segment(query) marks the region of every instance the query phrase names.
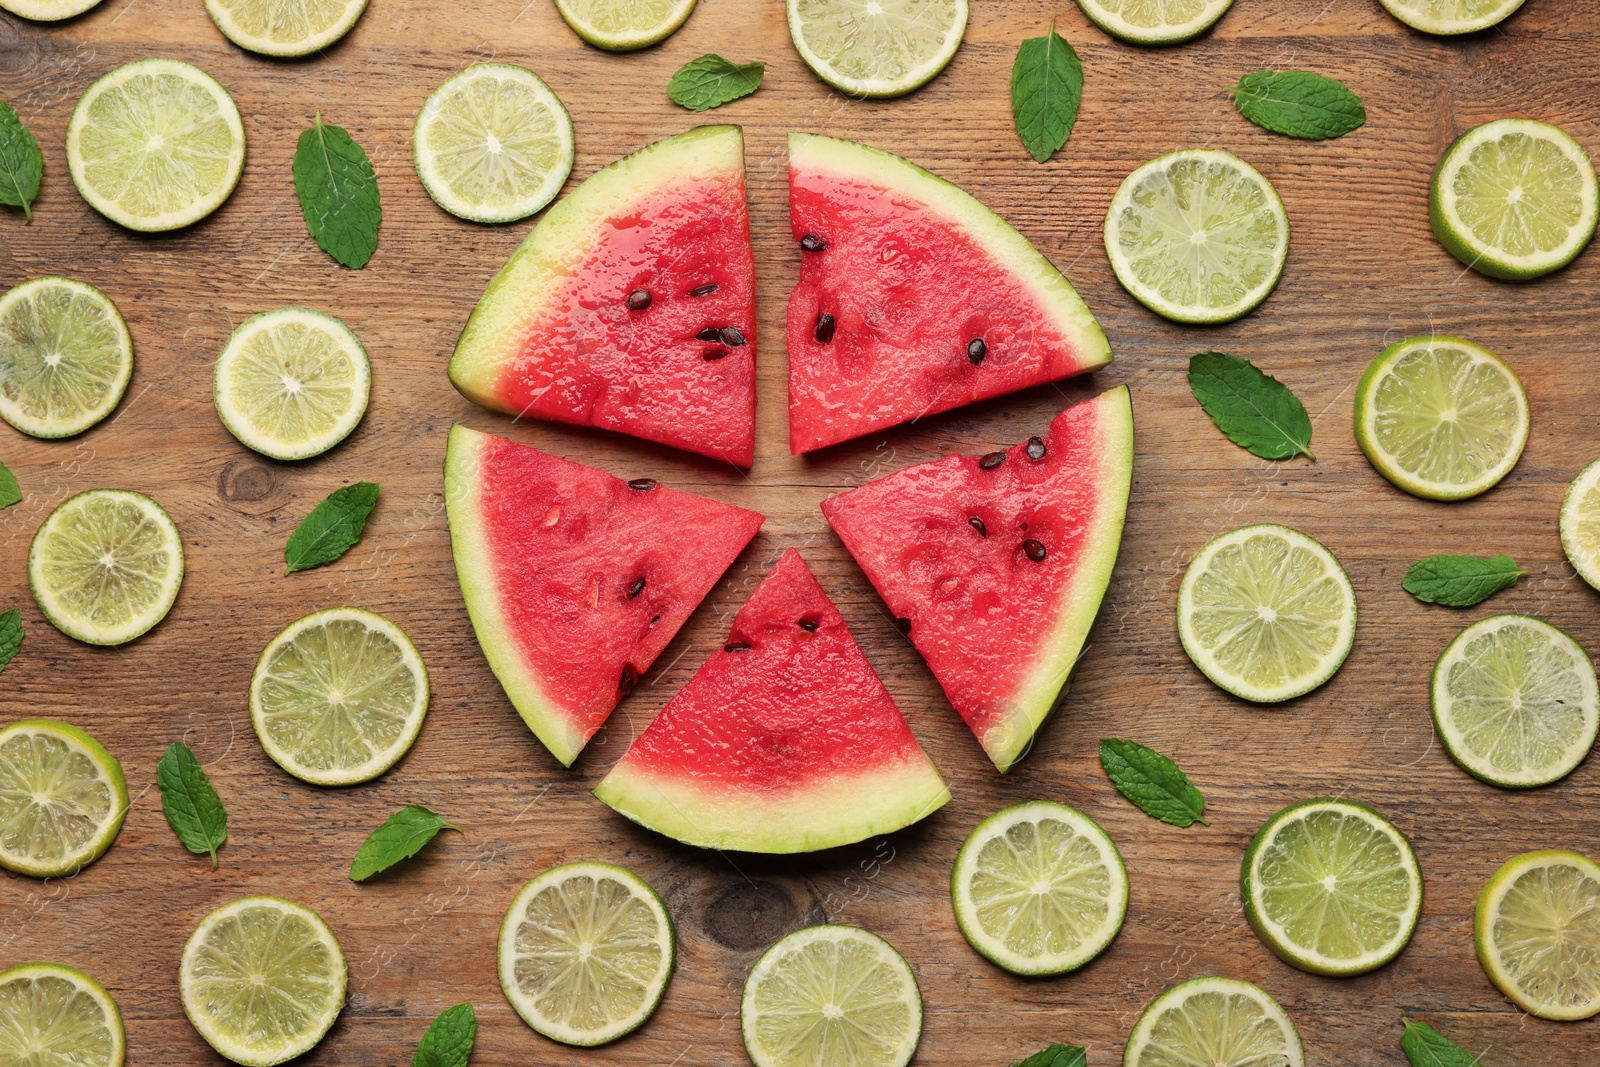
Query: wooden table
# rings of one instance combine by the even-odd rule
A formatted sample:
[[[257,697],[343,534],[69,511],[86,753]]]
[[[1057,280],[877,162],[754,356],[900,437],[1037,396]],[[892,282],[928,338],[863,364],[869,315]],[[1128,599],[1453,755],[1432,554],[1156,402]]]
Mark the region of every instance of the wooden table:
[[[927,1006],[919,1063],[1002,1067],[1054,1039],[1087,1044],[1092,1064],[1112,1064],[1144,1003],[1177,980],[1216,973],[1259,982],[1292,1013],[1314,1065],[1398,1065],[1400,1016],[1426,1016],[1496,1067],[1600,1063],[1600,1023],[1557,1024],[1522,1016],[1484,978],[1471,947],[1472,904],[1495,867],[1519,851],[1556,845],[1600,853],[1600,763],[1591,761],[1558,786],[1521,795],[1481,785],[1453,766],[1432,735],[1426,689],[1433,660],[1461,625],[1496,611],[1535,612],[1600,651],[1600,601],[1563,560],[1555,523],[1563,487],[1600,449],[1594,413],[1600,250],[1535,285],[1505,285],[1463,270],[1429,235],[1426,198],[1431,166],[1460,131],[1505,114],[1541,117],[1600,149],[1598,0],[1536,0],[1497,30],[1454,41],[1413,34],[1368,0],[1241,0],[1210,37],[1178,48],[1145,51],[1109,40],[1068,3],[976,0],[963,49],[940,79],[903,101],[860,103],[826,90],[795,57],[777,0],[704,0],[685,28],[656,50],[618,57],[583,46],[546,0],[376,1],[346,42],[307,62],[276,62],[238,51],[215,31],[197,0],[108,0],[84,18],[51,27],[0,15],[0,89],[45,147],[46,179],[32,225],[0,216],[0,289],[49,272],[100,285],[126,315],[138,349],[134,381],[116,417],[77,439],[42,443],[3,429],[0,451],[27,497],[0,515],[0,607],[21,606],[28,642],[0,680],[0,720],[44,714],[86,726],[123,762],[135,800],[120,839],[104,859],[69,881],[0,877],[0,965],[44,957],[86,969],[123,1007],[133,1064],[218,1062],[183,1018],[175,973],[181,944],[207,910],[245,893],[281,893],[316,907],[339,935],[352,966],[348,1008],[308,1064],[405,1064],[430,1018],[464,999],[479,1011],[478,1063],[743,1065],[737,1005],[747,967],[784,931],[823,920],[861,924],[889,938],[914,965]],[[710,116],[746,126],[761,335],[757,461],[749,475],[625,437],[507,420],[459,398],[443,373],[455,337],[485,283],[529,229],[465,224],[437,210],[413,175],[409,130],[423,98],[452,71],[491,57],[532,66],[573,111],[579,180],[619,155],[698,121],[662,95],[672,70],[708,50],[770,64],[761,91]],[[996,208],[1069,274],[1120,354],[1106,372],[954,412],[799,460],[787,455],[782,324],[799,257],[787,227],[784,133],[795,128],[860,139],[926,164]],[[1014,774],[998,776],[820,516],[822,497],[945,451],[984,452],[1036,432],[1064,405],[1120,382],[1132,386],[1139,433],[1134,491],[1118,572],[1067,702]],[[455,421],[765,512],[768,524],[571,772],[558,767],[512,711],[478,651],[456,586],[440,488],[445,434]],[[952,787],[955,801],[914,829],[826,853],[778,859],[691,851],[625,822],[587,792],[724,635],[727,620],[782,550],[801,548]],[[661,1010],[639,1034],[592,1053],[556,1046],[524,1027],[498,992],[492,944],[514,888],[545,866],[582,857],[626,863],[662,890],[678,923],[682,962]],[[1281,286],[1257,314],[1220,329],[1181,328],[1150,315],[1119,289],[1101,251],[1101,220],[1118,182],[1140,161],[1183,146],[1228,147],[1261,168],[1284,195],[1295,241]],[[1330,793],[1363,800],[1393,818],[1418,847],[1428,895],[1416,937],[1396,964],[1358,979],[1319,979],[1278,962],[1245,925],[1236,885],[1243,848],[1267,816],[1291,801]],[[264,756],[249,727],[245,691],[257,653],[282,626],[310,610],[346,603],[381,611],[412,633],[435,685],[430,718],[410,757],[373,785],[323,791],[288,777]],[[1171,617],[1182,568],[1214,534],[1262,519],[1287,523],[1322,539],[1346,565],[1361,601],[1356,647],[1339,676],[1317,693],[1279,708],[1252,707],[1213,687],[1183,656]],[[957,845],[978,820],[1006,804],[1039,796],[1081,805],[1115,837],[1133,880],[1127,924],[1110,952],[1075,975],[1033,982],[1004,975],[968,949],[949,912],[947,878]],[[205,223],[165,237],[130,234],[91,212],[71,187],[61,145],[73,101],[102,72],[150,54],[194,61],[228,86],[245,117],[250,159],[233,199]],[[1525,379],[1534,427],[1523,461],[1499,488],[1468,504],[1429,504],[1395,490],[1368,467],[1350,434],[1352,393],[1361,371],[1387,342],[1431,330],[1459,333],[1499,352]],[[148,491],[172,512],[184,536],[189,574],[172,616],[145,638],[117,650],[80,646],[46,624],[26,591],[25,550],[41,519],[69,493],[101,485]],[[237,445],[212,410],[211,364],[235,324],[285,303],[324,308],[348,321],[373,355],[373,404],[354,437],[319,460],[280,465]],[[316,111],[355,134],[376,162],[386,215],[377,256],[359,273],[336,266],[305,234],[289,174],[295,139]],[[1221,438],[1187,393],[1186,359],[1209,347],[1253,358],[1296,390],[1316,420],[1316,462],[1260,462]],[[1028,159],[1011,128],[1007,77],[1018,43],[1055,19],[1087,68],[1083,113],[1066,151],[1042,167]],[[1369,124],[1341,140],[1311,144],[1268,135],[1236,115],[1225,87],[1260,67],[1314,69],[1346,80],[1366,101]],[[1150,820],[1117,796],[1098,766],[1097,740],[1133,736],[1178,758],[1210,800],[1211,826],[1180,830]],[[154,762],[176,738],[193,744],[229,807],[231,837],[217,870],[181,849],[160,813]],[[364,542],[333,567],[283,578],[282,542],[317,499],[361,478],[385,487]],[[1469,612],[1421,606],[1399,588],[1411,560],[1448,551],[1511,554],[1531,572],[1518,587]],[[356,886],[345,871],[365,833],[405,802],[430,804],[464,826],[394,875]]]

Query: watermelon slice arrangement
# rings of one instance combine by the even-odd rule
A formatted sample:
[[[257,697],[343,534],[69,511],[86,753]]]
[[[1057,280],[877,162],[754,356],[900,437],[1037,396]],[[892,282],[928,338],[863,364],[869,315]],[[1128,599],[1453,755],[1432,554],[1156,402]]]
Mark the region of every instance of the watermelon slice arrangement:
[[[754,458],[754,279],[739,129],[704,126],[645,148],[590,177],[542,219],[488,288],[458,341],[449,376],[466,396],[493,410],[615,430],[748,467]],[[900,158],[850,142],[796,133],[790,140],[791,220],[802,268],[788,308],[791,452],[805,453],[974,401],[1091,370],[1112,359],[1104,334],[1065,278],[1016,231],[966,193]],[[1006,451],[916,465],[825,501],[823,511],[1001,772],[1020,760],[1063,691],[1111,577],[1130,485],[1133,443],[1130,398],[1122,387],[1062,412],[1043,433]],[[512,702],[549,751],[568,766],[761,527],[761,515],[638,479],[631,481],[458,425],[450,433],[445,490],[458,575],[479,642]],[[628,818],[697,847],[785,853],[833,847],[903,827],[938,809],[950,794],[836,609],[796,551],[788,550],[736,616],[729,636],[599,784],[595,794]]]

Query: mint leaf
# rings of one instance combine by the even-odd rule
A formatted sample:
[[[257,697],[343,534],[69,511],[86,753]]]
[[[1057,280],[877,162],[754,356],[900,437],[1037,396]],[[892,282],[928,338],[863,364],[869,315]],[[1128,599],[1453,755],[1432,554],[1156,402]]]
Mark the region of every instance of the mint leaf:
[[[26,221],[31,222],[31,203],[38,195],[42,173],[42,154],[34,137],[21,121],[17,113],[5,101],[0,101],[0,204],[23,208]]]
[[[446,1010],[437,1017],[423,1036],[412,1061],[412,1067],[466,1067],[475,1041],[476,1028],[475,1015],[470,1004],[462,1003]]]
[[[382,215],[376,176],[366,153],[343,128],[325,124],[318,113],[311,128],[301,133],[293,163],[294,183],[308,230],[321,248],[340,263],[355,270],[364,267],[375,252]]]
[[[285,548],[286,574],[325,565],[337,560],[361,539],[368,518],[378,499],[380,488],[376,483],[360,482],[335,490],[312,510],[290,537]]]
[[[420,805],[408,805],[398,811],[372,832],[359,848],[351,867],[350,876],[353,881],[361,882],[414,855],[443,829],[460,830],[457,826],[444,821],[439,815]]]
[[[20,609],[11,609],[0,615],[0,671],[1,673],[20,650],[24,637],[24,631],[20,621]]]
[[[1083,74],[1081,62],[1071,44],[1057,33],[1053,21],[1045,36],[1024,40],[1015,59],[1011,79],[1012,104],[1015,128],[1026,149],[1037,162],[1045,162],[1067,142],[1075,124],[1082,98]]]
[[[1187,380],[1197,401],[1228,439],[1264,459],[1287,459],[1299,454],[1315,459],[1309,448],[1313,428],[1306,410],[1297,397],[1278,380],[1260,371],[1248,360],[1209,350],[1191,357]]]
[[[1123,796],[1148,815],[1175,826],[1187,827],[1196,822],[1209,826],[1204,817],[1205,799],[1174,761],[1152,749],[1130,739],[1102,739],[1099,748],[1101,762],[1109,778]]]
[[[762,83],[765,64],[758,61],[738,66],[716,54],[707,54],[685,64],[671,77],[666,93],[673,102],[692,111],[702,112],[754,93]]]
[[[226,812],[220,799],[190,748],[182,742],[173,742],[157,763],[157,775],[164,812],[169,823],[183,845],[193,854],[210,854],[214,870],[218,866],[217,850],[227,841]]]
[[[1087,1061],[1086,1050],[1079,1046],[1070,1046],[1059,1043],[1055,1043],[1011,1066],[1013,1067],[1085,1067]]]
[[[4,464],[0,462],[0,509],[11,506],[22,499],[20,488],[14,475]]]
[[[1453,607],[1472,607],[1500,591],[1512,587],[1526,571],[1519,569],[1511,557],[1503,555],[1488,558],[1448,555],[1435,555],[1412,564],[1402,582],[1403,588],[1419,601]]]
[[[1338,80],[1305,71],[1260,71],[1245,76],[1236,86],[1231,87],[1238,110],[1248,120],[1272,132],[1306,140],[1321,140],[1339,137],[1362,126],[1367,119],[1361,100]]]
[[[1479,1067],[1480,1059],[1436,1031],[1426,1023],[1402,1019],[1404,1030],[1399,1043],[1408,1060],[1411,1067]]]

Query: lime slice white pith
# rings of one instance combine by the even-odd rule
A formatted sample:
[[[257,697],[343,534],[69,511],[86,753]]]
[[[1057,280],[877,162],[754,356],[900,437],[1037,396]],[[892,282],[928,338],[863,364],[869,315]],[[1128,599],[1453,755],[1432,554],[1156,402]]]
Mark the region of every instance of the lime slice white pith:
[[[0,0],[0,8],[21,17],[36,21],[57,21],[67,19],[83,13],[95,7],[102,0]]]
[[[575,1046],[597,1046],[617,1039],[640,1027],[658,1007],[675,965],[675,931],[662,900],[648,884],[627,869],[603,863],[581,862],[555,867],[535,877],[519,891],[506,913],[498,940],[498,964],[501,986],[513,1008],[531,1028],[556,1041]]]
[[[81,195],[95,210],[123,226],[139,231],[167,231],[191,224],[215,211],[231,194],[243,169],[246,137],[238,110],[227,91],[211,76],[187,63],[154,57],[121,66],[94,82],[78,102],[67,128],[66,149],[70,174]]]
[[[1455,35],[1479,31],[1498,24],[1521,7],[1525,0],[1380,0],[1385,9],[1398,20],[1420,31],[1438,35]]]
[[[1110,204],[1104,227],[1104,242],[1113,270],[1123,287],[1150,310],[1178,322],[1209,324],[1227,322],[1247,314],[1270,295],[1283,271],[1289,244],[1288,219],[1276,190],[1264,176],[1230,152],[1213,149],[1189,149],[1165,155],[1136,169],[1124,181]]]
[[[208,914],[191,935],[182,954],[179,978],[183,1007],[195,1029],[220,1055],[248,1067],[272,1067],[314,1048],[333,1025],[346,999],[347,964],[338,940],[316,912],[304,905],[273,897],[259,896],[237,900]]]
[[[1455,142],[1436,167],[1430,189],[1430,218],[1436,238],[1458,260],[1483,274],[1507,280],[1527,280],[1558,270],[1576,258],[1592,239],[1600,213],[1600,190],[1593,165],[1584,149],[1560,128],[1528,119],[1501,119],[1473,128]]]
[[[29,554],[29,581],[35,599],[46,618],[66,635],[96,645],[119,645],[142,635],[163,619],[177,597],[184,573],[183,547],[177,528],[160,504],[140,493],[101,488],[78,494],[61,503],[37,530]]]
[[[1600,589],[1600,458],[1583,469],[1570,485],[1564,497],[1560,513],[1559,528],[1563,548],[1568,560],[1582,578],[1594,588]]]
[[[121,765],[88,734],[70,724],[35,719],[15,722],[0,730],[0,867],[35,877],[71,876],[104,854],[119,833],[130,804]]]
[[[1183,646],[1195,665],[1220,687],[1247,700],[1266,703],[1285,701],[1326,683],[1344,661],[1352,645],[1357,615],[1353,588],[1339,563],[1323,545],[1297,531],[1269,523],[1235,529],[1206,544],[1190,565],[1179,588],[1178,625]]]
[[[851,926],[823,925],[796,930],[773,945],[757,960],[746,981],[741,1004],[741,1027],[747,1053],[755,1067],[902,1067],[910,1061],[920,1039],[922,1020],[921,996],[914,976],[903,957],[883,939],[867,931]]]
[[[570,173],[574,159],[574,137],[570,115],[552,90],[532,71],[502,62],[473,65],[449,78],[429,96],[417,118],[413,133],[416,170],[429,195],[446,211],[471,221],[500,223],[518,220],[541,210],[555,197]]]
[[[886,99],[906,94],[931,81],[951,61],[961,44],[968,19],[968,0],[787,0],[787,17],[792,40],[801,58],[823,82],[850,96]]]
[[[1388,348],[1369,366],[1358,385],[1354,408],[1356,441],[1376,470],[1396,486],[1416,496],[1440,500],[1458,500],[1476,496],[1495,486],[1516,464],[1529,434],[1529,406],[1521,382],[1507,365],[1487,349],[1455,337],[1436,335],[1405,339]]]
[[[1125,1048],[1124,1067],[1304,1067],[1303,1045],[1291,1020],[1274,999],[1249,981],[1209,977],[1182,982],[1153,1000],[1136,1023]]]
[[[319,455],[336,445],[352,432],[366,410],[370,389],[370,362],[355,334],[338,318],[305,308],[287,307],[256,315],[239,326],[218,357],[214,374],[214,399],[218,414],[227,429],[245,446],[279,460],[299,460]]]
[[[1111,35],[1128,42],[1147,45],[1164,45],[1188,41],[1202,34],[1218,21],[1232,5],[1233,0],[1077,0],[1080,7],[1092,22]]]
[[[236,45],[249,51],[277,57],[299,57],[327,48],[346,35],[363,14],[369,0],[204,0],[207,13],[221,32]]]
[[[1433,717],[1443,745],[1457,764],[1478,779],[1507,788],[1528,788],[1549,784],[1566,776],[1581,763],[1593,745],[1600,722],[1600,702],[1594,665],[1576,641],[1552,625],[1526,615],[1502,614],[1483,619],[1462,631],[1442,654],[1434,670],[1431,685]]]
[[[26,963],[0,972],[0,1064],[17,1067],[122,1067],[125,1053],[125,1035],[120,1013],[112,997],[98,982],[73,968],[51,963]]]
[[[973,948],[1002,968],[1023,975],[1056,975],[1080,968],[1105,950],[1119,932],[1127,909],[1128,885],[1124,864],[1111,838],[1085,814],[1067,805],[1043,800],[1014,805],[990,817],[973,830],[959,851],[952,874],[952,902],[959,927]]]
[[[1600,866],[1584,855],[1562,849],[1524,853],[1505,863],[1486,885],[1477,904],[1474,927],[1476,947],[1484,970],[1501,992],[1526,1011],[1542,1018],[1566,1021],[1586,1019],[1600,1013],[1600,916]]]
[[[130,334],[117,308],[103,292],[81,281],[59,277],[43,277],[19,284],[0,297],[0,416],[20,431],[39,438],[60,438],[83,432],[108,416],[122,398],[133,372],[133,350]]]
[[[696,0],[555,0],[558,11],[575,32],[589,44],[611,51],[630,51],[658,43],[674,33],[687,19],[694,8]]]
[[[1286,962],[1312,973],[1339,976],[1367,973],[1393,960],[1410,940],[1422,907],[1423,877],[1409,841],[1391,822],[1363,804],[1324,797],[1292,805],[1272,817],[1256,835],[1246,853],[1241,872],[1241,894],[1248,921],[1262,941]]]

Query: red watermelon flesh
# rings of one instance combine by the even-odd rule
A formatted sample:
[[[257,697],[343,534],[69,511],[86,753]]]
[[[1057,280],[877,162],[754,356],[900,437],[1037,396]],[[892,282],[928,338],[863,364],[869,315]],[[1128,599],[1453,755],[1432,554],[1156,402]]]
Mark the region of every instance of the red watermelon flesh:
[[[597,796],[629,818],[669,836],[700,847],[778,853],[808,851],[841,845],[900,828],[928,815],[950,799],[948,791],[837,611],[796,551],[788,550],[736,616],[727,641],[663,710],[596,790]]]
[[[1044,435],[986,457],[954,456],[913,466],[822,502],[824,514],[894,615],[910,622],[909,637],[998,768],[1005,772],[1027,751],[1035,733],[1059,699],[1107,588],[1118,549],[1131,482],[1133,447],[1132,413],[1127,388],[1116,388],[1060,413]]]
[[[1062,274],[1007,223],[959,188],[900,158],[851,142],[805,134],[790,135],[790,205],[793,236],[801,243],[801,275],[790,299],[786,334],[790,368],[791,451],[799,454],[975,401],[1081,373],[1111,361],[1110,347],[1093,317]]]
[[[457,426],[451,432],[446,464],[446,498],[457,572],[478,639],[494,672],[530,728],[563,764],[570,765],[619,700],[647,669],[761,526],[761,514],[664,487],[647,478],[631,481],[497,437]]]
[[[744,178],[742,136],[737,126],[703,127],[648,147],[595,174],[549,211],[491,283],[461,335],[449,369],[453,383],[473,401],[510,414],[611,429],[748,467],[753,462],[755,341],[754,275]]]

